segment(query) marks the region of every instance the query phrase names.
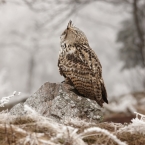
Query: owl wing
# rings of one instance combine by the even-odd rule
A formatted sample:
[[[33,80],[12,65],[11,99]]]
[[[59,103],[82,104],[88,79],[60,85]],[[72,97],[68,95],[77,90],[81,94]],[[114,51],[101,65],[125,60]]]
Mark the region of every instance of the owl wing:
[[[107,97],[107,93],[104,82],[102,76],[102,67],[100,62],[97,56],[93,50],[91,49],[89,45],[79,45],[78,44],[77,49],[79,49],[79,52],[81,52],[80,56],[81,56],[82,59],[83,57],[83,62],[90,68],[91,74],[91,81],[92,87],[94,90],[95,99],[98,103],[99,100],[99,103],[102,107],[102,103],[104,102],[108,103]]]
[[[98,58],[97,57],[93,50],[87,45],[75,45],[75,49],[74,53],[67,53],[66,51],[66,56],[61,59],[62,64],[61,66],[59,62],[60,73],[65,77],[71,81],[74,86],[79,92],[81,94],[93,100],[95,100],[102,106],[103,101],[107,102],[107,95],[104,83],[102,77],[102,68]]]

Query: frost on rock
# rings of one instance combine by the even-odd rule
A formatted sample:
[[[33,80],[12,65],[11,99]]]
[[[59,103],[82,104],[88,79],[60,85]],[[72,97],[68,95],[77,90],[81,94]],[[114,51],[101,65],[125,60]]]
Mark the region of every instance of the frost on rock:
[[[73,118],[77,118],[84,119],[87,121],[98,122],[100,122],[103,116],[103,110],[96,102],[83,97],[78,95],[71,89],[72,87],[63,83],[59,84],[46,82],[44,85],[42,85],[40,89],[27,99],[24,103],[18,104],[15,106],[10,110],[10,114],[15,115],[21,115],[30,114],[28,113],[32,111],[23,107],[25,106],[29,107],[28,106],[33,109],[38,113],[46,117],[53,119],[58,122],[63,122],[73,117]]]

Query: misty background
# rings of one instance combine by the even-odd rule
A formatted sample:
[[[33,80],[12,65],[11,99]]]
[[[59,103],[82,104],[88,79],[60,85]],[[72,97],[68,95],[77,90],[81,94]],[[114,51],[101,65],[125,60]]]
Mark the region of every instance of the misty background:
[[[82,30],[86,35],[89,41],[90,46],[96,53],[102,65],[103,75],[109,98],[117,97],[129,93],[145,91],[145,0],[0,0],[0,98],[11,94],[15,91],[21,92],[22,95],[28,96],[38,90],[43,83],[47,82],[53,82],[55,83],[63,81],[63,77],[60,76],[57,65],[60,43],[60,36],[66,27],[69,20],[72,20],[74,25]]]

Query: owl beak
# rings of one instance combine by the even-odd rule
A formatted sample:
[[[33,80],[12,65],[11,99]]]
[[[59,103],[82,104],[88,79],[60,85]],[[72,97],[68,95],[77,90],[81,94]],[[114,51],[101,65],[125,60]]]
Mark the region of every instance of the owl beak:
[[[70,20],[67,26],[67,29],[71,28],[72,27],[73,27],[72,21]]]

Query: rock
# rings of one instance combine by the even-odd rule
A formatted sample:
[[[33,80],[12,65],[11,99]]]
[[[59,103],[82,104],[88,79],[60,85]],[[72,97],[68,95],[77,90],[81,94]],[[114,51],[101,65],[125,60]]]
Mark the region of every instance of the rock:
[[[102,120],[103,115],[103,111],[104,109],[99,106],[96,102],[87,98],[80,96],[73,90],[72,86],[69,85],[64,83],[57,83],[59,84],[46,82],[44,85],[42,85],[38,91],[31,96],[23,103],[18,104],[13,107],[10,111],[11,116],[12,115],[24,115],[29,113],[29,109],[26,108],[30,107],[33,110],[44,116],[51,118],[58,122],[62,122],[66,119],[72,118],[76,118],[85,119],[86,121],[99,122]]]

